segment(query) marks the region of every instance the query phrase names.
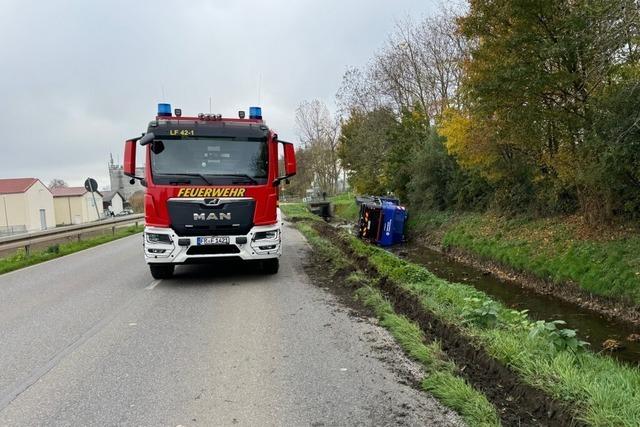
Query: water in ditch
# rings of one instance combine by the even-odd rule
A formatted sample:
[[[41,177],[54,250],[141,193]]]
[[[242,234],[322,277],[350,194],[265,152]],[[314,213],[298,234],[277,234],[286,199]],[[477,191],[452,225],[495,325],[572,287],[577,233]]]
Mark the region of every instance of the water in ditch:
[[[528,309],[531,317],[537,320],[563,320],[567,323],[566,327],[577,330],[581,339],[590,343],[591,349],[595,352],[601,351],[602,343],[608,339],[614,339],[621,342],[625,346],[622,350],[610,353],[614,357],[640,367],[640,342],[629,341],[627,337],[634,333],[640,333],[640,328],[634,328],[627,323],[612,320],[591,311],[547,295],[541,295],[510,282],[505,281],[471,266],[455,261],[443,254],[428,248],[411,248],[402,256],[408,260],[423,265],[436,276],[455,282],[471,285],[511,308],[521,310]]]

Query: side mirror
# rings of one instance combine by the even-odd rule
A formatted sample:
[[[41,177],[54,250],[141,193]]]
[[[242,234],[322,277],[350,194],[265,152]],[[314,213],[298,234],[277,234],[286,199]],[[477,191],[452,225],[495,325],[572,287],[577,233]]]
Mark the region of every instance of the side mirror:
[[[123,169],[124,175],[131,177],[131,181],[132,185],[136,179],[141,181],[142,185],[146,187],[146,183],[143,177],[139,177],[135,175],[136,171],[136,143],[139,142],[143,146],[152,142],[156,135],[150,132],[141,137],[134,138],[130,139],[125,142],[125,148]]]
[[[125,142],[124,162],[123,167],[125,175],[134,178],[135,176],[136,154],[136,139],[130,139]]]
[[[291,143],[284,143],[284,159],[285,173],[286,179],[296,174],[297,170],[294,145]]]
[[[288,142],[282,141],[277,141],[283,145],[284,149],[284,163],[285,175],[277,177],[274,181],[274,186],[278,186],[282,180],[287,180],[292,176],[296,175],[296,169],[295,148],[293,144]]]

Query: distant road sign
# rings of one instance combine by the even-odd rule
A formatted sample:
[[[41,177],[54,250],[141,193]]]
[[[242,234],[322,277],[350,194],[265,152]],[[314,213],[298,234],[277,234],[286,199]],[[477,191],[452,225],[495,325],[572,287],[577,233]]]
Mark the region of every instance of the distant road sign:
[[[92,178],[87,178],[84,183],[84,186],[86,190],[90,192],[94,192],[98,190],[98,185],[96,180]]]
[[[92,197],[94,206],[95,206],[97,216],[97,220],[101,218],[100,210],[96,201],[95,194],[98,188],[98,185],[96,180],[92,178],[87,178],[85,181],[84,186],[87,191],[91,192]]]

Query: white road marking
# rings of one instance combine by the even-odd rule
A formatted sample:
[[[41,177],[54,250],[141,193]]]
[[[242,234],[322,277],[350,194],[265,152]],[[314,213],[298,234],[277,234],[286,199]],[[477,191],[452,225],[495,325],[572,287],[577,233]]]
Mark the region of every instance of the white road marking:
[[[149,285],[145,287],[145,290],[153,290],[160,282],[160,280],[153,280]]]

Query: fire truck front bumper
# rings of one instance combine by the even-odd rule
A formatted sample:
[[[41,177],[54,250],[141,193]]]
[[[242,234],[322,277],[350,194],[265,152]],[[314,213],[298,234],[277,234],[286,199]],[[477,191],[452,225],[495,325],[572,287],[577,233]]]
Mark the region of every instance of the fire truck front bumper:
[[[143,241],[145,259],[147,263],[160,263],[183,264],[204,262],[208,259],[223,258],[239,258],[243,260],[262,260],[280,257],[282,253],[281,234],[281,226],[279,222],[273,225],[263,226],[254,226],[247,235],[227,236],[178,236],[173,229],[147,226],[144,230]]]

